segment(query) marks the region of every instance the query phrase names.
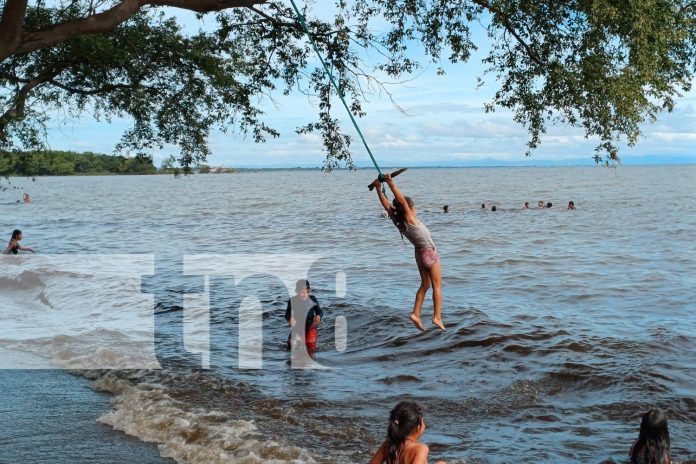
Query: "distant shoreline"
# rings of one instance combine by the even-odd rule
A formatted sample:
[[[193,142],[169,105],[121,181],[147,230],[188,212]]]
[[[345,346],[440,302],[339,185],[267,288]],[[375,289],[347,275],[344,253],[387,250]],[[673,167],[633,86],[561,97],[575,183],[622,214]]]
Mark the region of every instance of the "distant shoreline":
[[[431,166],[381,166],[380,168],[383,172],[387,172],[405,167],[411,170],[438,169],[456,170],[461,169],[542,169],[565,168],[599,168],[606,169],[617,168],[687,166],[696,166],[696,162],[680,162],[678,163],[667,163],[621,164],[607,167],[601,164],[543,165],[494,165],[448,166],[435,165]],[[189,174],[179,173],[180,178],[192,175],[213,176],[223,174],[237,174],[258,172],[323,171],[322,167],[236,167],[234,168],[225,168],[226,172],[210,172],[202,173],[194,168]],[[107,172],[103,173],[84,173],[62,174],[36,175],[8,174],[2,177],[17,179],[22,178],[81,177],[141,176],[174,176],[174,172],[128,173],[118,173]],[[336,168],[332,171],[369,171],[375,168],[371,166],[363,166],[354,168]]]

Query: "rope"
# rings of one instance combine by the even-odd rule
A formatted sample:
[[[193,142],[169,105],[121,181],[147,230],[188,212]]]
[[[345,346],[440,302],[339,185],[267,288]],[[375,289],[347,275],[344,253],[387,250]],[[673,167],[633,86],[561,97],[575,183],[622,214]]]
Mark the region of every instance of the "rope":
[[[358,125],[348,105],[345,100],[344,96],[319,50],[308,28],[304,17],[300,12],[294,0],[290,0],[293,8],[300,22],[303,29],[310,41],[313,48],[321,62],[345,108],[360,138],[378,173],[378,180],[383,181],[384,177]]]

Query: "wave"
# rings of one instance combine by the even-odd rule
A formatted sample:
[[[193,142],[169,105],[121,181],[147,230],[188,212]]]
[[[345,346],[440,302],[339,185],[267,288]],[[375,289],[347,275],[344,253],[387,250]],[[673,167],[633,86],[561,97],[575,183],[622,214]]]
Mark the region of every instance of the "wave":
[[[167,392],[167,386],[144,383],[133,384],[127,380],[120,378],[118,373],[107,373],[93,381],[94,388],[114,395],[111,401],[112,409],[97,421],[144,441],[157,443],[161,456],[172,458],[180,463],[203,464],[232,464],[237,463],[252,464],[315,463],[314,459],[302,448],[267,439],[261,435],[253,421],[235,418],[231,411],[207,410],[173,398]]]
[[[27,290],[42,289],[46,287],[46,284],[39,273],[25,270],[17,275],[11,276],[0,276],[0,291],[4,292],[8,291]]]

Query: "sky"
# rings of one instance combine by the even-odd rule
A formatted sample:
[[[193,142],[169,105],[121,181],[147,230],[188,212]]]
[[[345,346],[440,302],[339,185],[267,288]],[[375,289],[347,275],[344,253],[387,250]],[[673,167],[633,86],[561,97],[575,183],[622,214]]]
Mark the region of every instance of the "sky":
[[[391,96],[403,111],[399,111],[386,94],[369,96],[363,107],[368,114],[358,122],[376,159],[382,166],[454,166],[591,164],[595,142],[584,138],[583,130],[567,126],[549,126],[540,146],[529,159],[525,157],[528,136],[525,128],[514,122],[510,111],[499,109],[492,113],[483,112],[484,103],[491,101],[497,87],[494,78],[488,77],[484,86],[477,89],[477,77],[483,75],[482,59],[487,51],[483,49],[474,54],[468,62],[454,65],[443,62],[444,76],[436,75],[436,65],[427,66],[405,82],[388,86]],[[266,123],[281,133],[280,138],[259,144],[233,133],[212,133],[209,139],[212,155],[207,162],[212,166],[249,167],[321,167],[325,158],[319,134],[298,135],[295,128],[314,120],[317,113],[316,103],[300,93],[287,96],[274,95],[277,106],[264,105]],[[696,139],[696,91],[677,99],[674,113],[663,113],[655,124],[643,126],[643,137],[635,147],[621,146],[620,156],[625,164],[696,163],[696,152],[692,147]],[[130,121],[119,119],[97,122],[86,116],[81,119],[58,123],[53,121],[49,128],[49,145],[53,149],[111,153]],[[357,166],[370,166],[371,162],[342,107],[335,106],[334,115],[343,121],[343,130],[353,137],[353,159]],[[180,21],[192,31],[202,25],[193,16],[175,12]],[[177,152],[174,146],[154,154],[155,165],[159,165],[162,159]],[[481,30],[475,34],[478,43],[484,44],[486,40]],[[417,59],[421,52],[416,46],[410,54]],[[318,15],[331,13],[320,7],[315,10]]]

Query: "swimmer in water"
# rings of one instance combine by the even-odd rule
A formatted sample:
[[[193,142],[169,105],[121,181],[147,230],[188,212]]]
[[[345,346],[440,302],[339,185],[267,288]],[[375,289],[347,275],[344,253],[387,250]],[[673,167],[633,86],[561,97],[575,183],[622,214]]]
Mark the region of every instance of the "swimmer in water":
[[[525,202],[523,208],[524,209],[529,209],[529,202]]]
[[[494,204],[491,208],[491,209],[493,212],[497,211],[497,208]]]
[[[567,209],[571,210],[575,210],[576,209],[574,203],[574,201],[569,201]]]
[[[448,213],[449,211],[449,207],[448,205],[444,205],[443,208],[443,213]]]
[[[23,194],[23,199],[24,203],[30,203],[31,200],[29,195],[26,193]]]
[[[540,208],[545,208],[545,206],[543,200],[539,200],[537,204],[537,207]]]
[[[387,429],[387,437],[368,464],[428,464],[429,447],[418,441],[425,431],[426,426],[421,407],[415,402],[404,401],[396,405],[390,413],[389,422]],[[435,464],[445,464],[442,460]]]
[[[404,236],[415,246],[415,258],[421,278],[421,284],[417,292],[413,309],[410,318],[413,324],[421,331],[425,330],[420,314],[428,289],[432,287],[433,293],[434,316],[432,322],[443,331],[445,330],[441,315],[441,287],[442,273],[440,259],[428,228],[416,217],[416,209],[411,198],[404,196],[397,187],[390,175],[386,174],[384,178],[395,196],[391,205],[383,193],[380,180],[376,179],[373,184],[378,194],[380,202],[399,231]]]
[[[12,234],[11,239],[7,247],[2,254],[10,254],[17,255],[21,251],[27,251],[35,253],[34,249],[27,247],[22,247],[19,243],[23,238],[21,230],[15,229]]]

